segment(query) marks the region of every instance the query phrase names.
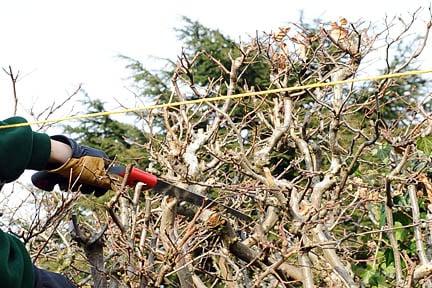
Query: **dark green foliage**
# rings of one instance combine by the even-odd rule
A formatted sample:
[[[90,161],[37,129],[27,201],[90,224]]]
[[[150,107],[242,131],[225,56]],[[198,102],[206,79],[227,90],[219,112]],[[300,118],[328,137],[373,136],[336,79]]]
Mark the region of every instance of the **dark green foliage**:
[[[156,72],[153,72],[143,66],[143,65],[140,61],[124,56],[119,56],[129,62],[126,67],[133,73],[131,77],[133,81],[139,96],[147,98],[152,101],[159,99],[166,101],[169,99],[170,91],[169,84],[175,67],[174,63],[168,60],[165,60],[166,64],[165,68],[160,70]]]
[[[75,126],[65,126],[65,132],[74,137],[81,144],[100,149],[104,151],[112,159],[116,159],[121,162],[129,163],[133,163],[142,167],[147,165],[148,154],[145,149],[135,144],[142,144],[146,143],[146,137],[144,132],[132,125],[117,121],[108,116],[96,117],[80,120],[79,125]],[[99,100],[93,100],[87,99],[83,102],[87,107],[89,113],[93,113],[105,111],[103,103]]]
[[[183,28],[177,29],[178,37],[184,44],[184,52],[188,55],[194,55],[198,52],[205,51],[220,61],[225,68],[229,69],[230,67],[229,53],[238,53],[235,43],[223,35],[217,30],[212,30],[195,21],[185,17],[183,17],[186,24]],[[194,77],[194,82],[200,86],[204,86],[208,84],[209,79],[217,79],[220,77],[225,77],[218,66],[209,60],[205,55],[201,54],[196,60],[192,70]]]
[[[426,155],[428,156],[432,156],[432,136],[424,136],[426,137],[421,137],[417,139],[416,144],[417,149],[421,151]]]
[[[186,57],[192,57],[199,52],[206,52],[200,53],[193,63],[184,63],[190,71],[188,75],[190,84],[205,87],[211,82],[223,83],[223,81],[229,81],[229,75],[223,72],[217,64],[210,60],[210,56],[217,60],[229,71],[231,67],[231,61],[230,56],[234,58],[240,55],[237,43],[222,34],[217,30],[210,29],[195,21],[193,21],[188,18],[184,18],[185,24],[183,28],[176,29],[179,39],[184,45],[184,53]],[[157,71],[151,71],[145,67],[140,61],[132,59],[128,57],[122,56],[122,58],[127,60],[129,63],[126,67],[132,71],[132,78],[137,89],[139,96],[146,97],[154,101],[158,99],[161,102],[168,102],[171,93],[170,86],[170,82],[175,69],[175,62],[165,59],[163,60],[164,68]],[[253,86],[258,90],[265,89],[269,84],[269,76],[270,68],[266,61],[265,62],[261,56],[257,56],[246,60],[247,66],[241,69],[247,68],[243,73],[238,86],[241,87],[244,85]],[[218,92],[222,94],[226,93],[226,88],[223,84]],[[192,99],[197,96],[191,95],[186,95],[187,98]]]
[[[184,43],[185,50],[183,51],[189,56],[197,54],[199,52],[204,51],[220,62],[226,69],[230,70],[231,64],[230,54],[232,58],[240,56],[240,52],[237,43],[225,36],[221,32],[206,27],[201,24],[184,16],[185,26],[177,30],[179,39]],[[194,83],[203,86],[207,86],[210,80],[222,77],[225,81],[229,81],[229,76],[223,73],[216,63],[209,61],[209,57],[204,54],[200,54],[196,60],[191,70],[194,77]],[[260,57],[248,60],[249,66],[241,78],[240,87],[244,84],[257,87],[259,89],[265,89],[269,84],[269,65]]]

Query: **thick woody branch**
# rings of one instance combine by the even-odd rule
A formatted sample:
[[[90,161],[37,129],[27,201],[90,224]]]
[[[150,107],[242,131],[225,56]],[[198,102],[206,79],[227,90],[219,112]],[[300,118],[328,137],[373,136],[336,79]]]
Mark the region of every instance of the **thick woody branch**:
[[[106,224],[99,232],[93,233],[90,237],[86,237],[81,230],[78,223],[76,215],[72,214],[72,222],[74,229],[73,237],[80,245],[84,250],[87,258],[90,264],[91,273],[94,283],[94,288],[106,288],[108,284],[105,271],[105,261],[104,257],[103,252],[104,245],[103,236],[107,228]]]
[[[266,145],[255,153],[254,157],[256,165],[258,167],[266,165],[269,161],[270,153],[279,141],[283,135],[285,135],[289,129],[292,121],[292,114],[293,104],[291,99],[283,99],[281,103],[276,99],[274,99],[274,109],[273,113],[274,125],[271,136],[266,140]],[[283,104],[283,121],[280,120],[281,116],[279,110]]]
[[[311,288],[315,287],[313,279],[313,275],[311,270],[312,266],[309,258],[308,255],[303,253],[299,255],[299,262],[302,268],[303,278],[303,282],[302,280],[303,286],[303,287],[307,288]]]
[[[261,260],[260,253],[256,252],[238,240],[236,235],[233,229],[229,223],[226,221],[221,231],[221,236],[225,245],[230,252],[237,257],[250,265],[253,265],[264,270],[268,269],[267,265],[272,265],[272,263],[268,262],[270,260]],[[297,281],[302,281],[303,277],[301,270],[291,265],[284,263],[280,263],[280,265],[276,271],[277,274],[284,278],[289,277]]]
[[[317,183],[313,186],[311,197],[311,201],[312,207],[319,211],[319,210],[321,206],[321,202],[323,193],[326,191],[336,183],[336,175],[339,171],[341,167],[341,163],[337,157],[336,157],[332,159],[331,165],[329,170],[325,175],[323,180]]]
[[[411,183],[408,187],[408,191],[410,199],[411,205],[413,222],[414,228],[414,232],[416,243],[417,254],[420,260],[420,265],[424,265],[428,263],[430,262],[427,258],[424,247],[423,242],[423,236],[421,232],[421,228],[418,224],[420,223],[420,214],[417,197],[417,190],[415,185]]]
[[[389,229],[387,232],[390,242],[395,260],[396,284],[400,287],[403,283],[403,275],[402,270],[401,257],[398,245],[393,228],[394,227],[393,214],[393,197],[392,192],[391,181],[394,180],[395,176],[400,173],[408,158],[410,151],[410,145],[405,149],[403,157],[396,167],[389,173],[385,180],[386,204],[385,206],[386,222]]]
[[[323,253],[325,258],[331,266],[336,274],[337,274],[347,287],[359,287],[359,285],[354,282],[352,275],[352,271],[349,271],[347,267],[342,263],[338,255],[337,255],[335,247],[325,246],[327,247],[323,247]],[[324,226],[320,224],[314,228],[314,234],[318,241],[319,242],[325,242],[330,241],[324,231]]]

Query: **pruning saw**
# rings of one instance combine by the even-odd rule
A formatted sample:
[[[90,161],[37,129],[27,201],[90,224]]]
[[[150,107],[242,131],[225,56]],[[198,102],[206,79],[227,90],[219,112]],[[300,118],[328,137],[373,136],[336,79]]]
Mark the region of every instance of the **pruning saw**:
[[[135,167],[132,167],[127,176],[126,184],[131,187],[135,186],[139,181],[145,184],[147,188],[151,189],[155,192],[162,195],[167,195],[175,197],[181,201],[185,201],[194,205],[207,208],[216,207],[227,212],[237,218],[249,222],[253,221],[251,217],[235,209],[207,197],[179,187],[164,180],[152,174]],[[124,177],[126,174],[126,170],[125,166],[113,164],[108,169],[108,173],[112,173]]]

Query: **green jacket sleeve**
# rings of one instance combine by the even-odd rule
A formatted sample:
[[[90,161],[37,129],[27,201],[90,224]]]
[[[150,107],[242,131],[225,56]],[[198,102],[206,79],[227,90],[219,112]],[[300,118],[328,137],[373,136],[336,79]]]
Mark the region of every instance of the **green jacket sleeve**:
[[[17,179],[22,174],[25,169],[30,169],[41,170],[45,168],[50,155],[51,149],[49,136],[45,134],[35,132],[28,126],[21,127],[0,129],[0,181],[8,183]],[[22,123],[27,121],[24,118],[18,117],[12,117],[0,122],[0,126],[9,124]]]
[[[23,244],[15,237],[0,230],[0,287],[17,288],[32,288],[34,284],[34,275],[32,262]]]
[[[0,129],[0,190],[2,183],[14,181],[22,174],[25,169],[34,169],[39,170],[45,168],[50,154],[50,140],[48,135],[35,132],[28,126]],[[0,287],[17,288],[29,288],[33,287],[34,277],[33,266],[30,257],[23,244],[15,237],[0,230]],[[0,122],[0,126],[10,124],[26,122],[25,118],[17,117],[12,117]]]

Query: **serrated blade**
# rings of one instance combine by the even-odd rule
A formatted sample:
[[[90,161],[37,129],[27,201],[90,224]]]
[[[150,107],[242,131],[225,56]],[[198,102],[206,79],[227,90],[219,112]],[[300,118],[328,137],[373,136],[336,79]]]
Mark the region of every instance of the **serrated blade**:
[[[151,189],[156,192],[165,195],[169,195],[175,197],[181,201],[185,201],[200,207],[210,208],[211,207],[218,207],[224,210],[237,218],[249,222],[253,221],[251,217],[237,210],[227,206],[219,202],[198,194],[179,187],[171,184],[159,178],[158,179],[157,184]]]

